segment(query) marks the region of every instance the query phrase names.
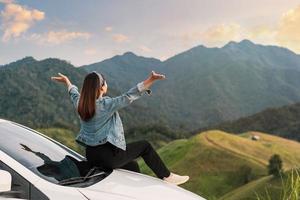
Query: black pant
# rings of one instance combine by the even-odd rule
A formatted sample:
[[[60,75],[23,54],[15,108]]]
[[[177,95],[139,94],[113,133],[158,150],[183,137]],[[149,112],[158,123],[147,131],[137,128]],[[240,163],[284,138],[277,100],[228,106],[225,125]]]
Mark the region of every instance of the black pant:
[[[92,166],[97,166],[108,169],[121,168],[130,170],[140,172],[138,164],[134,159],[138,158],[140,155],[144,159],[145,163],[151,168],[158,178],[168,177],[170,174],[170,172],[165,165],[157,153],[149,142],[145,140],[140,140],[142,141],[133,142],[126,145],[126,151],[123,150],[115,146],[108,142],[104,144],[95,146],[94,147],[88,146],[86,148],[86,157]]]

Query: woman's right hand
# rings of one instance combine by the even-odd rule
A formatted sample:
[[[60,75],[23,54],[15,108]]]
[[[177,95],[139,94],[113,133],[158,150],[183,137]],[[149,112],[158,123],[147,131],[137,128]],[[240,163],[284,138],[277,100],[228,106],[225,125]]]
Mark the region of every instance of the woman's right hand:
[[[156,72],[152,71],[150,75],[147,79],[143,81],[145,88],[149,89],[154,82],[158,80],[162,80],[166,79],[165,75],[157,73]]]
[[[166,78],[165,75],[157,73],[154,71],[152,71],[150,77],[148,77],[154,81],[157,80],[162,80]]]
[[[64,75],[60,73],[57,74],[60,76],[55,76],[51,77],[51,79],[62,83],[66,84],[67,86],[71,84],[71,83],[67,76]]]

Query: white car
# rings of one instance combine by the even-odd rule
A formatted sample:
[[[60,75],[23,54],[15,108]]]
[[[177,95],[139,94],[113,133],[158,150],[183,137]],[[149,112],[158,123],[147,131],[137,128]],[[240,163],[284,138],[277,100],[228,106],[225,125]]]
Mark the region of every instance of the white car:
[[[85,200],[89,199],[94,200],[130,200],[134,199],[145,200],[204,200],[201,197],[180,187],[166,182],[160,179],[122,169],[115,169],[110,171],[104,170],[98,167],[90,167],[84,157],[74,151],[54,140],[32,129],[10,121],[0,119],[0,198],[29,199],[33,199],[42,200],[47,199],[62,200]]]

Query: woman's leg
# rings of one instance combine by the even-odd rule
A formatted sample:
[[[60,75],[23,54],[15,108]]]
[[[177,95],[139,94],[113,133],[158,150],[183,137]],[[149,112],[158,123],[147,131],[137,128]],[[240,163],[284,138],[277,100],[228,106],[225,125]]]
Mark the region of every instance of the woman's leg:
[[[165,165],[157,153],[149,142],[145,140],[140,140],[142,141],[133,142],[126,145],[126,152],[120,149],[109,143],[102,145],[98,145],[97,147],[87,148],[86,151],[86,156],[89,161],[94,165],[103,166],[103,167],[112,169],[116,168],[120,168],[135,159],[141,156],[144,160],[146,164],[150,167],[157,177],[162,179],[169,176],[170,172]]]
[[[131,161],[123,166],[120,167],[120,168],[136,172],[140,173],[140,169],[138,163],[134,160],[132,161]]]
[[[114,152],[115,147],[111,144],[108,141],[107,143],[95,146],[87,146],[86,149],[86,157],[88,162],[92,167],[95,166],[99,167],[103,169],[109,170],[113,169],[110,165],[112,159],[114,159],[115,150]]]
[[[150,167],[157,177],[162,179],[162,178],[170,176],[170,172],[161,159],[155,150],[150,143],[146,140],[140,140],[142,141],[138,141],[130,143],[126,145],[126,151],[124,151],[120,149],[116,152],[116,159],[114,163],[112,164],[116,167],[119,167],[127,163],[132,160],[137,158],[141,156],[144,160],[146,164]]]

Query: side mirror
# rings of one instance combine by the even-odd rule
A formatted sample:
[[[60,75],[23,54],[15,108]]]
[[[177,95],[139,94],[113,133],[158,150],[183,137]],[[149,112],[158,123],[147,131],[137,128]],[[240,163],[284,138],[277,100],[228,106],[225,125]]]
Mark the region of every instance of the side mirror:
[[[3,170],[0,170],[0,193],[3,192],[7,192],[11,190],[12,178],[11,174],[7,171]]]

